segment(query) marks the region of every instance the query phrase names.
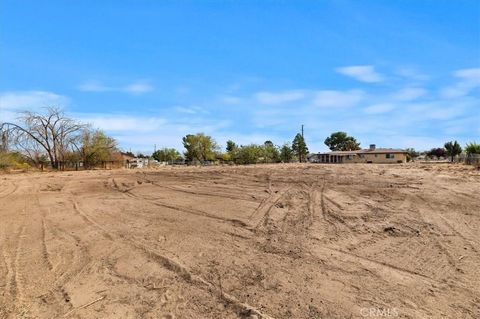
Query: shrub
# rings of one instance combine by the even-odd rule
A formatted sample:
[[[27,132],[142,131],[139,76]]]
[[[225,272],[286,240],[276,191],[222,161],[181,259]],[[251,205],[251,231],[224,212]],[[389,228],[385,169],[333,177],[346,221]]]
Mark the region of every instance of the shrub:
[[[30,166],[27,162],[25,158],[21,154],[12,152],[0,152],[0,169],[2,170],[15,169],[20,169],[25,170],[30,168]]]

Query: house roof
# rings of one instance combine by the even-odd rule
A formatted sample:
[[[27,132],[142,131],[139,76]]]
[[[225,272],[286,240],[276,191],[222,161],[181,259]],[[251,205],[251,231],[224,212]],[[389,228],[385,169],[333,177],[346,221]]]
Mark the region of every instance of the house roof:
[[[124,157],[132,158],[136,158],[136,157],[126,153],[127,152],[120,152],[120,154]]]
[[[407,153],[406,151],[401,149],[381,148],[377,148],[374,150],[367,149],[352,151],[337,151],[318,153],[320,155],[346,155],[367,154],[385,154],[390,153],[388,154],[395,153],[399,153],[403,154]]]

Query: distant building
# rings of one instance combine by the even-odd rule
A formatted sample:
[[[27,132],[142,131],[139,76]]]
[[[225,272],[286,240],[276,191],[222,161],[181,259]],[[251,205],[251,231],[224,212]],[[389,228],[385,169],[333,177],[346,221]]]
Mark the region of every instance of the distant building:
[[[335,151],[323,153],[317,153],[309,154],[308,157],[309,162],[316,163],[407,163],[407,154],[406,150],[398,149],[376,148],[375,144],[373,144],[367,149],[352,151]]]
[[[128,161],[128,168],[141,168],[148,167],[149,163],[149,159],[147,158],[134,158]]]
[[[132,154],[127,152],[121,152],[119,153],[122,161],[126,161],[134,159],[136,157]]]

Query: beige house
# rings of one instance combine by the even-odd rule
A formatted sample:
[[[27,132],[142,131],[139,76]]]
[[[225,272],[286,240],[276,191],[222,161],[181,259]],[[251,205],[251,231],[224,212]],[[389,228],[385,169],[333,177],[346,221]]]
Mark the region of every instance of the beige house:
[[[406,150],[396,149],[377,148],[373,143],[369,149],[350,151],[335,151],[324,153],[311,154],[307,157],[309,161],[315,163],[407,163],[407,154]]]

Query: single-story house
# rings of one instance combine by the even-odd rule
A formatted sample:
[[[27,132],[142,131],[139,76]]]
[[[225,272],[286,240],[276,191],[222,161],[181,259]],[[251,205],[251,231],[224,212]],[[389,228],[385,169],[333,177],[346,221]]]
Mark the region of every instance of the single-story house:
[[[316,163],[407,163],[407,151],[400,149],[380,148],[376,148],[375,144],[371,144],[369,149],[350,151],[335,151],[323,153],[317,153],[309,154],[308,157],[309,162]]]

